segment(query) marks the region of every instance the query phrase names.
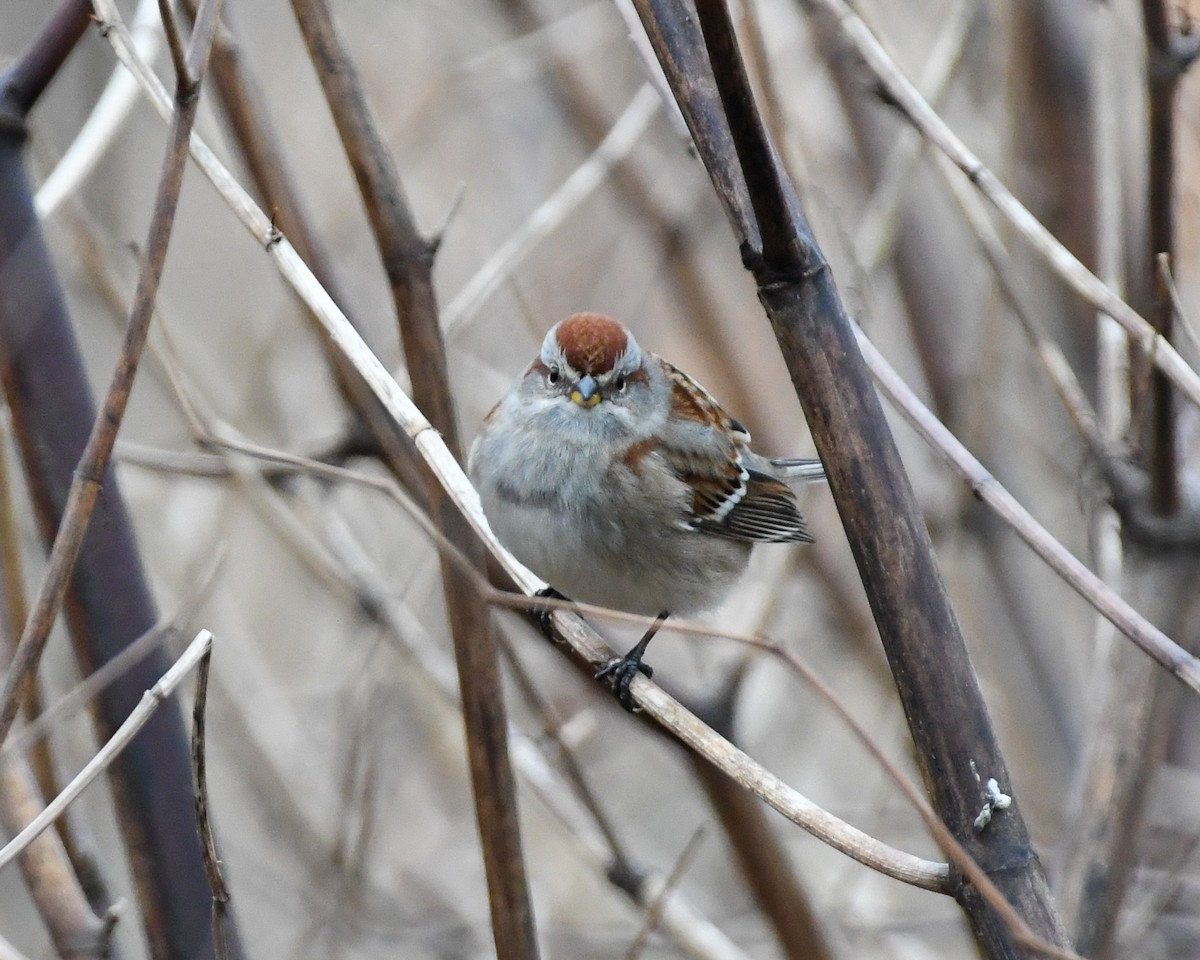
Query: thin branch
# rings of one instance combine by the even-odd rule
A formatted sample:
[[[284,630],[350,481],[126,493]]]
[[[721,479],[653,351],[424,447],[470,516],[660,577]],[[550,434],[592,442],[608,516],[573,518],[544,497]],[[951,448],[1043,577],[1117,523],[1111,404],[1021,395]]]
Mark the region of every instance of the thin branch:
[[[495,250],[442,311],[442,319],[447,337],[452,337],[474,318],[495,290],[503,284],[517,265],[573,213],[602,183],[613,167],[626,157],[638,142],[662,104],[653,86],[646,84],[638,91],[604,138],[587,159],[525,219],[521,226]]]
[[[158,4],[160,20],[167,43],[176,77],[177,87],[184,88],[190,86],[193,80],[188,71],[187,56],[174,13],[169,0],[157,0]]]
[[[38,216],[45,219],[51,216],[65,199],[76,192],[101,160],[125,125],[138,98],[138,83],[125,67],[116,63],[108,81],[90,113],[67,149],[37,191],[34,204]],[[140,56],[151,64],[157,57],[162,39],[157,0],[140,0],[133,22],[132,35]]]
[[[35,839],[20,858],[20,867],[29,893],[49,932],[57,954],[65,960],[100,960],[107,957],[110,945],[109,925],[94,913],[58,835],[52,831]],[[0,762],[0,819],[9,835],[15,835],[41,811],[43,802],[31,771],[22,759],[15,758]]]
[[[651,902],[647,908],[643,924],[625,956],[625,960],[639,960],[651,935],[660,922],[664,903],[678,884],[697,853],[700,843],[704,836],[704,829],[702,825],[692,835],[677,859],[675,864],[663,883],[661,888],[653,897]]]
[[[86,0],[63,0],[41,31],[19,56],[0,73],[0,129],[6,126],[16,129],[23,129],[25,118],[84,34],[91,21],[91,4]]]
[[[925,141],[915,129],[907,127],[901,130],[879,168],[879,173],[854,235],[853,247],[867,275],[874,272],[894,248],[899,226],[899,211],[911,185],[913,171],[924,149]],[[946,97],[963,57],[969,35],[983,7],[977,0],[958,0],[943,24],[929,51],[919,86],[933,105],[939,106]]]
[[[198,108],[198,70],[193,81],[179,87],[169,146],[164,162],[147,244],[147,254],[121,357],[72,483],[67,505],[50,556],[47,571],[38,592],[0,696],[0,745],[6,738],[19,707],[19,690],[25,678],[35,672],[70,579],[103,479],[108,461],[128,400],[153,311],[153,304],[164,265],[187,157],[187,142]],[[187,58],[202,70],[211,42],[222,0],[211,0],[193,37]]]
[[[1014,938],[1031,951],[1065,960],[1083,960],[1067,947],[1052,943],[1037,935],[1009,901],[989,875],[984,871],[920,793],[917,787],[884,755],[866,729],[858,723],[823,680],[800,658],[784,648],[760,641],[756,644],[752,639],[743,641],[756,645],[782,662],[830,705],[901,791],[920,816],[935,840],[951,861],[980,892],[989,905],[998,913]],[[981,832],[987,829],[989,822],[976,820],[976,830]],[[1006,812],[1011,798],[1006,797],[1005,808]]]
[[[336,284],[335,260],[311,222],[292,173],[292,160],[280,137],[261,88],[226,10],[214,44],[209,76],[252,181],[280,231],[286,235],[336,301],[343,304],[348,299]],[[332,347],[319,323],[312,322],[344,399],[357,417],[370,455],[377,456],[419,500],[425,497],[424,484],[414,452],[371,392],[337,350]],[[194,21],[199,0],[184,0],[184,8]]]
[[[179,633],[200,608],[209,595],[224,558],[224,549],[217,549],[204,569],[195,576],[174,611],[161,619],[150,629],[132,641],[118,654],[82,680],[72,689],[51,704],[34,719],[14,731],[0,749],[0,761],[24,750],[31,744],[46,737],[54,727],[75,714],[112,682],[155,649]]]
[[[1176,210],[1179,203],[1176,186],[1176,102],[1179,83],[1187,66],[1172,57],[1177,48],[1176,32],[1171,22],[1172,5],[1164,0],[1141,0],[1146,46],[1144,73],[1148,98],[1147,137],[1147,179],[1145,248],[1137,258],[1134,286],[1145,299],[1142,307],[1152,315],[1155,328],[1163,338],[1173,338],[1173,310],[1155,260],[1160,254],[1174,260],[1176,249]],[[1160,373],[1155,375],[1149,397],[1149,456],[1151,504],[1156,513],[1167,517],[1178,508],[1180,499],[1175,430],[1174,398],[1167,381]]]
[[[833,954],[817,910],[791,863],[788,850],[772,828],[768,813],[759,801],[699,755],[689,752],[688,757],[693,774],[697,778],[721,824],[746,883],[760,910],[773,927],[780,951],[789,960],[832,960]],[[714,699],[696,712],[719,732],[733,740],[736,700],[745,675],[744,667],[756,651],[752,647],[745,650],[745,658],[722,685]]]
[[[175,689],[211,646],[212,634],[205,630],[201,630],[173,666],[143,697],[141,702],[109,740],[47,807],[0,850],[0,870],[26,849],[32,841],[49,827],[67,808],[117,757],[148,721],[161,704]]]
[[[0,935],[0,960],[31,960],[27,956],[16,949],[7,939]]]
[[[1200,694],[1200,660],[1187,653],[1134,609],[1062,545],[1019,503],[920,401],[862,331],[857,330],[858,341],[876,381],[899,411],[945,460],[969,482],[974,493],[1000,515],[1029,546],[1071,587],[1139,647],[1185,685]]]
[[[1110,624],[1097,617],[1095,653],[1089,686],[1094,691],[1085,727],[1087,733],[1069,794],[1057,891],[1064,919],[1079,949],[1090,955],[1102,952],[1102,945],[1111,943],[1120,904],[1135,865],[1132,844],[1141,823],[1149,783],[1145,728],[1152,714],[1151,705],[1161,674],[1127,647],[1115,644]],[[1094,11],[1091,93],[1097,265],[1100,277],[1117,291],[1124,288],[1122,171],[1119,156],[1121,133],[1117,118],[1118,89],[1115,12],[1104,4]],[[1129,340],[1111,317],[1097,316],[1096,371],[1099,417],[1097,442],[1116,451],[1125,440],[1131,417]],[[1140,578],[1126,576],[1120,518],[1111,508],[1100,508],[1091,521],[1097,573],[1114,588],[1135,586]]]
[[[937,114],[899,69],[864,23],[843,0],[813,0],[818,6],[835,18],[843,32],[883,87],[889,98],[935,147],[942,150],[1071,289],[1092,306],[1117,320],[1139,346],[1152,356],[1155,365],[1193,402],[1200,406],[1200,377],[1167,341],[1158,335],[1150,323],[1091,272],[1052,235],[962,141]]]
[[[632,877],[637,874],[625,846],[618,837],[616,827],[591,788],[581,762],[573,749],[562,736],[562,720],[549,702],[541,695],[510,642],[502,635],[497,638],[512,677],[522,697],[539,719],[544,737],[553,744],[557,760],[567,782],[572,786],[579,801],[586,809],[608,848],[612,862],[608,872]]]
[[[428,416],[452,455],[463,456],[432,276],[436,245],[419,234],[394,164],[368,102],[356,68],[336,30],[327,0],[293,0],[292,6],[356,179],[391,289],[414,401]],[[508,755],[506,711],[491,621],[472,580],[441,554],[443,591],[459,676],[468,761],[488,891],[494,940],[499,960],[532,960],[538,956],[538,945],[522,850],[515,784]],[[464,553],[478,570],[483,568],[485,554],[446,489],[431,475],[427,486],[431,515],[441,532]]]
[[[222,873],[208,813],[208,793],[206,769],[206,713],[208,681],[212,650],[210,641],[199,661],[193,709],[192,762],[196,817],[203,859],[212,892],[212,937],[216,960],[228,960],[229,952],[227,938],[227,905],[230,898]]]
[[[1160,254],[1157,259],[1158,268],[1161,276],[1167,288],[1175,314],[1174,319],[1177,325],[1183,330],[1192,346],[1193,350],[1200,352],[1200,334],[1191,319],[1183,303],[1172,273],[1170,257],[1165,254]]]
[[[1016,319],[1032,350],[1040,368],[1053,387],[1081,438],[1100,460],[1115,455],[1099,431],[1097,414],[1061,348],[1043,332],[1032,308],[1027,304],[1026,288],[1018,276],[1002,240],[988,216],[982,200],[957,174],[949,160],[939,153],[935,158],[935,164],[958,204],[996,280],[1000,294]]]

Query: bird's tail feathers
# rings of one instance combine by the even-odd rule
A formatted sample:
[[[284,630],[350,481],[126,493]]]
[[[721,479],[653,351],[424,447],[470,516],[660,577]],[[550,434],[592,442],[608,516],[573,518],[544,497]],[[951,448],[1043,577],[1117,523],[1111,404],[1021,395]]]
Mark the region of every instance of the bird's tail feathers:
[[[789,458],[777,458],[771,460],[771,465],[775,468],[780,479],[790,482],[818,482],[826,480],[826,476],[823,464],[819,459]]]

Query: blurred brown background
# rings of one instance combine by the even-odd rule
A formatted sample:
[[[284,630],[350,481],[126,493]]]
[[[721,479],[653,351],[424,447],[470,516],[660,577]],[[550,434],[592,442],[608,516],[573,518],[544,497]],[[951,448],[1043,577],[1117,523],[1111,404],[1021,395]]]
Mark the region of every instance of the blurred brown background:
[[[449,662],[437,553],[411,519],[373,491],[301,477],[267,485],[249,458],[228,457],[234,475],[213,479],[184,473],[219,458],[183,462],[164,453],[196,450],[161,359],[144,364],[122,432],[120,477],[161,611],[174,611],[220,554],[219,568],[181,634],[207,626],[216,636],[209,718],[211,808],[248,957],[488,957],[491,933],[458,719],[420,664]],[[1106,491],[1101,472],[1058,403],[929,153],[923,149],[901,173],[897,201],[883,221],[893,242],[875,240],[876,184],[906,130],[826,22],[792,0],[734,4],[772,123],[851,310],[911,385],[1045,526],[1095,569]],[[437,3],[342,0],[334,11],[382,124],[418,223],[429,232],[448,220],[435,274],[443,310],[577,169],[638,95],[648,73],[615,6],[570,0]],[[801,410],[707,178],[662,105],[649,112],[629,154],[446,335],[460,422],[468,438],[558,318],[582,309],[607,311],[713,392],[772,455],[812,455]],[[866,0],[857,7],[954,128],[1075,253],[1098,265],[1103,151],[1116,155],[1118,265],[1136,293],[1146,210],[1143,8],[1133,3]],[[1092,842],[1071,828],[1106,804],[1083,773],[1109,696],[1149,697],[1141,655],[1108,660],[1112,634],[897,418],[897,437],[928,521],[1039,853],[1055,883],[1065,884]],[[158,307],[194,401],[216,423],[266,447],[320,455],[345,437],[350,421],[310,324],[266,258],[194,167],[188,173]],[[623,714],[522,621],[500,614],[500,627],[560,719],[598,797],[639,862],[667,873],[697,830],[706,830],[679,888],[749,958],[786,956],[757,907],[682,753]],[[287,3],[229,0],[225,12],[261,88],[317,233],[331,251],[341,303],[391,370],[403,367],[386,283],[348,165]],[[712,623],[773,636],[810,661],[893,756],[910,769],[906,731],[828,491],[816,486],[803,495],[819,543],[810,548],[761,548],[743,585]],[[1200,957],[1197,868],[1186,859],[1200,827],[1194,703],[1167,696],[1145,730],[1126,728],[1145,803],[1110,812],[1135,837],[1113,950],[1143,957]],[[914,812],[825,706],[776,663],[751,657],[733,704],[738,744],[814,801],[899,848],[940,859]],[[111,270],[129,296],[162,155],[165,127],[141,99],[95,170],[45,225],[96,387],[107,383],[122,332],[96,277]],[[961,956],[972,944],[954,902],[874,875],[772,815],[770,823],[812,904],[831,957]],[[520,811],[538,926],[546,957],[623,957],[643,918],[581,852],[573,833],[525,788]],[[1026,304],[1095,398],[1105,395],[1094,317],[1001,225]],[[29,168],[40,179],[67,148],[115,64],[109,47],[93,30],[35,113]],[[1195,553],[1132,546],[1116,587],[1185,646],[1197,640]],[[1196,303],[1196,82],[1185,75],[1176,102],[1176,276],[1185,308]],[[665,684],[695,706],[708,705],[746,653],[734,643],[662,636],[650,657]],[[119,896],[129,883],[102,784],[72,812]],[[32,958],[52,955],[15,869],[0,874],[0,933]],[[44,2],[11,0],[4,11],[0,58],[14,57],[47,14]],[[1182,509],[1197,509],[1196,410],[1177,404]],[[94,750],[85,713],[58,723],[53,740],[63,772],[74,772]],[[246,179],[210,87],[196,129]],[[43,672],[50,703],[79,682],[66,641],[56,637]],[[377,581],[402,636],[363,615],[354,590]],[[536,715],[512,689],[509,715],[531,744],[545,744]],[[44,553],[30,520],[23,540],[29,586],[36,586]],[[143,955],[133,903],[117,928],[125,957]],[[655,933],[643,956],[687,956],[677,941]],[[944,50],[955,52],[940,94],[928,88]],[[631,631],[601,626],[620,647]],[[379,473],[368,457],[349,465]]]

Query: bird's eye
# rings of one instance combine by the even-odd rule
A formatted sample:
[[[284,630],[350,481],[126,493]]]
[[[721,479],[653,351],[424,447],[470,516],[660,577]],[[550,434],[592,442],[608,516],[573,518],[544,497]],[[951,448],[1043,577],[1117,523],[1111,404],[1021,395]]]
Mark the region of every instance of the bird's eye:
[[[556,365],[551,365],[547,375],[547,379],[550,384],[557,384],[561,378],[561,373],[559,367]]]
[[[624,393],[627,384],[625,374],[618,374],[614,380],[614,386],[618,393]]]

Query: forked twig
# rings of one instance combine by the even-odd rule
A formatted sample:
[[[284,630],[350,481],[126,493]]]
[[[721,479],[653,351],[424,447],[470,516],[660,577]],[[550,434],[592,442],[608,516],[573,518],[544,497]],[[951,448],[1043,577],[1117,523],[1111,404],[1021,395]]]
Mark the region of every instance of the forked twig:
[[[212,634],[205,630],[201,630],[178,660],[149,691],[144,694],[142,700],[116,732],[79,773],[45,809],[0,850],[0,870],[24,850],[28,844],[50,826],[67,808],[117,757],[148,721],[161,704],[175,689],[211,646]]]
[[[0,744],[6,737],[18,712],[20,686],[36,669],[64,595],[99,493],[111,452],[127,404],[153,312],[153,306],[165,260],[187,158],[187,143],[198,108],[199,84],[215,30],[222,0],[210,0],[204,9],[186,55],[184,75],[177,78],[176,108],[150,228],[146,257],[121,356],[72,483],[67,504],[51,553],[46,574],[34,601],[0,697]]]
[[[933,145],[944,152],[1063,280],[1071,289],[1092,306],[1117,320],[1129,333],[1132,339],[1152,357],[1156,366],[1196,404],[1200,406],[1200,377],[1167,340],[1159,336],[1150,323],[1090,271],[1045,228],[982,161],[970,150],[920,94],[887,53],[866,25],[844,0],[815,0],[816,5],[835,18],[843,32],[883,87],[890,99]]]

